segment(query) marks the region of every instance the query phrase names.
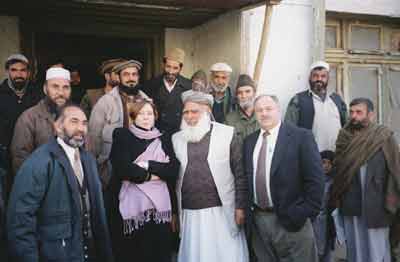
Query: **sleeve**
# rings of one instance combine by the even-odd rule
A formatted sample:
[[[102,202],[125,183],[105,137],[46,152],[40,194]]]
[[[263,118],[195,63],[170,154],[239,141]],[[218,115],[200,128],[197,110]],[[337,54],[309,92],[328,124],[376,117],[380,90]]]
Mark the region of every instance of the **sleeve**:
[[[295,221],[303,222],[304,223],[306,219],[316,216],[320,212],[323,200],[324,186],[324,174],[322,166],[322,161],[313,134],[308,130],[303,130],[303,134],[301,138],[300,147],[300,170],[303,180],[303,197],[299,199],[292,205],[291,215]]]
[[[103,141],[102,136],[103,129],[105,125],[106,121],[106,112],[107,110],[105,106],[104,100],[99,100],[99,101],[94,107],[91,113],[89,121],[89,141],[88,148],[91,153],[95,156],[96,160],[100,154],[101,153]]]
[[[163,149],[168,156],[169,158],[169,162],[167,163],[163,163],[155,161],[149,161],[149,166],[148,171],[152,174],[154,174],[158,176],[162,179],[168,181],[175,182],[178,175],[179,169],[180,164],[175,155],[172,144],[171,139],[162,139],[162,141]]]
[[[90,100],[87,92],[83,97],[81,101],[80,106],[83,110],[88,118],[90,118],[91,108],[92,110],[90,102]]]
[[[298,98],[296,94],[290,101],[287,108],[285,116],[285,122],[288,122],[293,124],[297,126],[298,125],[299,117],[299,107]]]
[[[230,166],[233,174],[235,178],[235,201],[237,209],[245,209],[247,204],[248,196],[247,177],[244,171],[243,160],[243,155],[242,144],[243,144],[237,135],[234,135],[231,142],[230,149]]]
[[[12,164],[15,175],[22,164],[29,156],[33,152],[34,148],[34,130],[32,121],[27,114],[22,114],[18,119],[15,126],[13,138],[11,144],[11,150]]]
[[[42,201],[46,193],[46,188],[48,185],[48,179],[47,172],[41,168],[37,168],[33,169],[31,163],[27,163],[22,166],[15,179],[12,192],[11,193],[7,213],[7,227],[9,250],[16,261],[25,261],[34,262],[39,261],[38,248],[39,250],[37,235],[37,219],[36,217]]]
[[[131,150],[130,147],[133,145],[125,138],[124,129],[122,128],[116,128],[113,133],[113,142],[110,155],[110,158],[113,169],[113,174],[117,176],[121,180],[128,180],[135,183],[142,183],[149,179],[149,175],[147,171],[143,168],[133,162],[130,154]]]

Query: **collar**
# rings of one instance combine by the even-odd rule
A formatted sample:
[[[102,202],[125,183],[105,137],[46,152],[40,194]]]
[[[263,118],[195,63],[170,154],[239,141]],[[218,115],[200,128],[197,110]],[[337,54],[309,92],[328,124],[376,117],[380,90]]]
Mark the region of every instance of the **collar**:
[[[250,121],[250,120],[254,121],[256,120],[255,115],[253,110],[253,114],[250,117],[248,116],[247,115],[244,111],[240,106],[241,105],[237,105],[238,109],[237,110],[241,119],[247,120]]]
[[[57,137],[57,142],[63,149],[68,157],[68,158],[73,160],[75,155],[76,150],[77,148],[72,147],[64,142],[61,138]]]
[[[268,130],[270,134],[268,135],[272,137],[277,137],[279,132],[280,127],[282,123],[280,120],[279,123],[273,128],[269,130]],[[262,135],[267,131],[261,128],[260,131],[261,129],[260,135]]]
[[[311,90],[311,88],[308,89],[308,94],[312,97],[318,99],[323,102],[324,102],[328,99],[329,99],[333,92],[331,92],[327,91],[326,95],[325,100],[323,100],[315,93]]]
[[[176,85],[178,81],[178,76],[176,79],[172,85],[171,85],[166,81],[164,77],[163,78],[163,82],[165,86],[168,90],[173,90]]]

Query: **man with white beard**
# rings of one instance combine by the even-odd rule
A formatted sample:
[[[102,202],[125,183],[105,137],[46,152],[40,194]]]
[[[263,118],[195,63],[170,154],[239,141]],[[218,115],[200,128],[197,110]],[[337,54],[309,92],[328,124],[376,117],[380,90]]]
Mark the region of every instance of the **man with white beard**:
[[[259,125],[256,119],[254,112],[254,101],[256,94],[256,86],[253,80],[250,76],[245,74],[241,74],[238,79],[236,90],[236,97],[238,106],[237,110],[230,112],[226,117],[225,124],[228,125],[235,127],[236,135],[243,141],[245,137],[259,129]]]
[[[183,108],[183,120],[181,126],[181,131],[173,135],[172,139],[176,155],[181,165],[176,189],[177,193],[181,227],[181,242],[178,255],[178,262],[219,262],[223,261],[238,262],[248,262],[248,251],[244,232],[245,212],[247,197],[247,179],[244,175],[242,161],[242,149],[240,141],[235,134],[234,128],[211,121],[211,110],[213,103],[213,96],[199,91],[188,90],[182,94]]]
[[[212,65],[210,69],[211,74],[210,77],[210,85],[212,90],[212,94],[214,98],[214,103],[212,107],[212,112],[216,122],[224,123],[226,115],[230,112],[234,110],[234,100],[229,85],[230,77],[232,72],[232,68],[228,64],[224,63],[217,63]]]

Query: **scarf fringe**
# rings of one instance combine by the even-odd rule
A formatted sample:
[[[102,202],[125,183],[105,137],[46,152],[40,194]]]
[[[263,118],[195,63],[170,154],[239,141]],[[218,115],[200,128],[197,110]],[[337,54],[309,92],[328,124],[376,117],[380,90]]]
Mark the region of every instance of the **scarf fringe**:
[[[149,222],[150,220],[154,220],[155,223],[158,224],[171,222],[172,216],[172,212],[171,210],[165,211],[160,212],[155,209],[149,209],[135,217],[123,221],[123,231],[124,235],[129,235],[133,233],[135,231],[144,226],[144,224]]]

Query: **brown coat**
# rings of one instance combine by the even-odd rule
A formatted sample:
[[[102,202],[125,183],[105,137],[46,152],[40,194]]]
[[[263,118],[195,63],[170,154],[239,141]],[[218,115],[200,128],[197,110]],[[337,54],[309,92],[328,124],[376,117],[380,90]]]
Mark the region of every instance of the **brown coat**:
[[[16,173],[22,164],[37,147],[48,142],[55,134],[53,125],[54,121],[54,118],[49,111],[43,99],[38,104],[24,112],[18,119],[15,126],[15,130],[11,145],[11,155],[14,172]]]

